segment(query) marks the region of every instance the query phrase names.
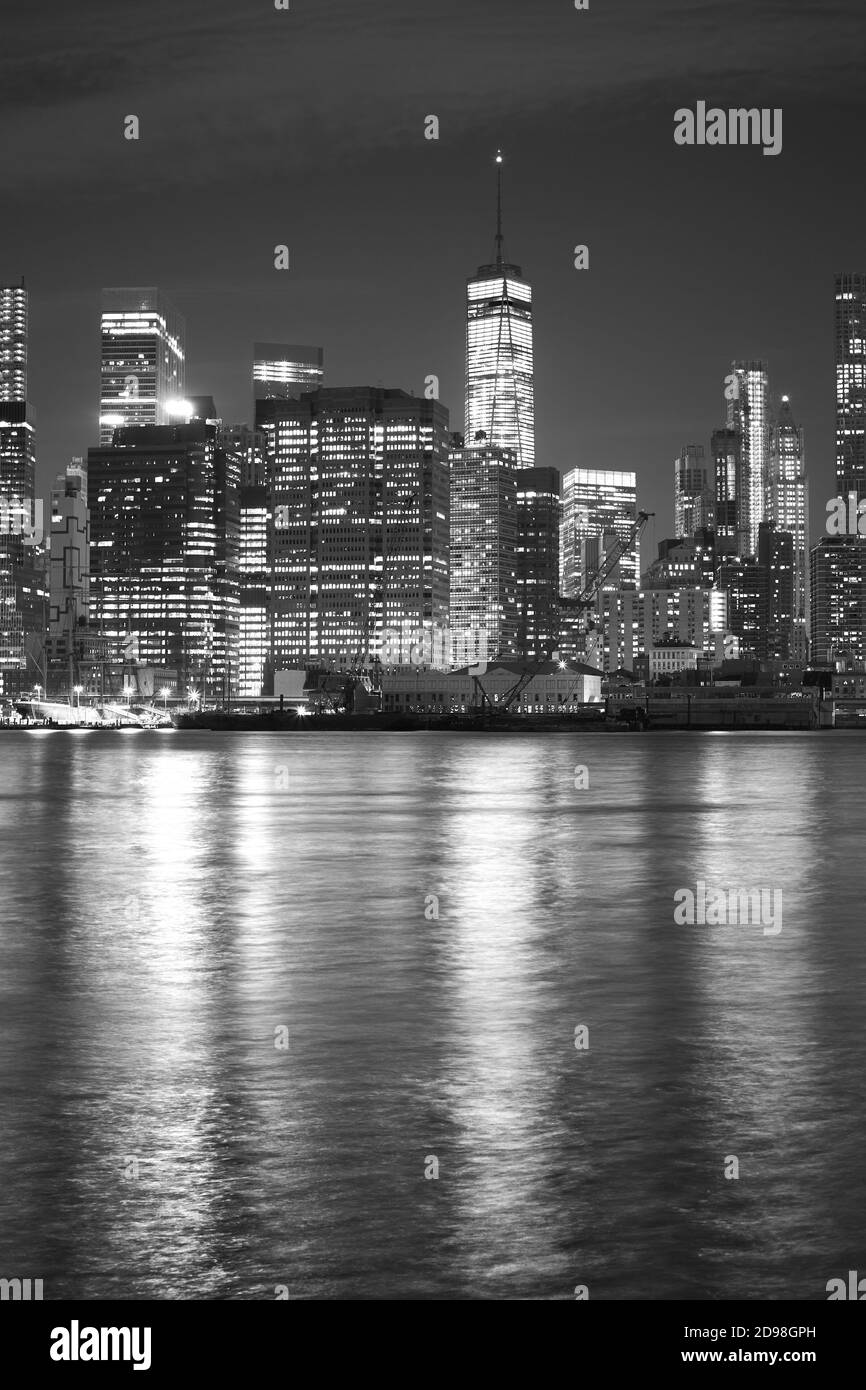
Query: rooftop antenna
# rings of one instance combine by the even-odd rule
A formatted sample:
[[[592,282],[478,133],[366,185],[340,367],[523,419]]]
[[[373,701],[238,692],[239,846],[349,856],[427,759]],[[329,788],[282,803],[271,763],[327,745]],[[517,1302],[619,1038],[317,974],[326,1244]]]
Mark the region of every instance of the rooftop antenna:
[[[502,221],[502,170],[503,158],[501,150],[498,150],[496,155],[497,173],[497,223],[496,246],[496,265],[499,270],[503,264],[503,256],[502,252],[503,244]]]

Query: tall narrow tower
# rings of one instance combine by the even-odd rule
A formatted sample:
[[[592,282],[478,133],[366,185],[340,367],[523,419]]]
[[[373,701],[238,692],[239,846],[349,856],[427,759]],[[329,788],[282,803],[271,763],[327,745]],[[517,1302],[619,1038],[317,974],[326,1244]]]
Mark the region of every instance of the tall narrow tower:
[[[502,227],[502,154],[497,153],[497,225],[494,262],[483,266],[467,281],[467,332],[464,441],[467,449],[485,446],[514,450],[518,469],[535,465],[532,306],[532,290],[520,267],[506,260]]]

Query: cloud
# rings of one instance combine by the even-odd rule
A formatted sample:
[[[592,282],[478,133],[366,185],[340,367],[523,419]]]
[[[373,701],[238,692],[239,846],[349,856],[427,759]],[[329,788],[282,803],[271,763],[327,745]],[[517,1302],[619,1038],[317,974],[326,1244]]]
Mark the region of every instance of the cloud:
[[[443,141],[520,117],[558,121],[595,104],[609,110],[613,120],[656,99],[675,106],[695,93],[725,100],[723,89],[746,84],[763,105],[778,104],[780,91],[795,96],[847,93],[860,101],[859,57],[862,50],[860,4],[762,3],[750,0],[615,0],[577,13],[560,0],[370,0],[323,0],[278,12],[263,2],[154,0],[146,6],[106,4],[81,8],[51,3],[49,11],[20,0],[18,20],[5,19],[16,38],[0,60],[0,138],[12,155],[16,188],[77,192],[189,189],[260,179],[287,179],[328,163],[338,167],[416,145],[428,110],[443,119]],[[141,118],[141,141],[123,140],[123,117],[131,112]]]

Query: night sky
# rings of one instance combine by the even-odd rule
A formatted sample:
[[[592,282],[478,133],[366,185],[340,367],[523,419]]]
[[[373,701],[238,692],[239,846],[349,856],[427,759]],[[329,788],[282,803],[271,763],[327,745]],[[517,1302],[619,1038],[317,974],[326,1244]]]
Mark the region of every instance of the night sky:
[[[422,393],[425,375],[436,373],[454,428],[462,428],[465,279],[493,255],[496,147],[505,151],[505,249],[534,285],[537,463],[637,470],[639,504],[658,513],[653,541],[671,533],[673,457],[685,442],[704,443],[723,416],[723,380],[732,357],[767,357],[773,390],[787,392],[805,432],[816,536],[833,483],[833,273],[866,267],[864,160],[866,11],[861,0],[663,0],[590,0],[590,11],[576,12],[572,0],[298,0],[281,12],[268,0],[148,0],[145,4],[10,1],[5,7],[0,102],[4,212],[0,242],[0,284],[25,279],[31,291],[30,395],[37,415],[40,491],[67,462],[97,440],[99,290],[105,285],[159,285],[187,316],[187,391],[212,394],[226,423],[250,419],[253,340],[322,343],[328,384],[382,384]],[[775,159],[755,147],[681,148],[673,143],[674,110],[702,100],[716,106],[782,107],[784,146]],[[590,271],[572,268],[576,243],[590,245]],[[272,268],[276,243],[290,246],[291,270]],[[140,141],[123,139],[123,118],[140,117]],[[426,115],[441,119],[439,142],[423,139]]]

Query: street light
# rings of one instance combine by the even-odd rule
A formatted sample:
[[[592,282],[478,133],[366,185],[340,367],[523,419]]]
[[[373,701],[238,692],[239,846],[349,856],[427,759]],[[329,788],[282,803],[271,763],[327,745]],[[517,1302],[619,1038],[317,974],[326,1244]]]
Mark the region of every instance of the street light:
[[[80,685],[77,685],[72,688],[74,692],[77,697],[76,706],[79,712],[79,723],[80,721],[80,696],[84,688]]]
[[[170,692],[170,687],[165,686],[161,689],[160,693],[164,701],[164,711],[167,710],[167,699]]]

